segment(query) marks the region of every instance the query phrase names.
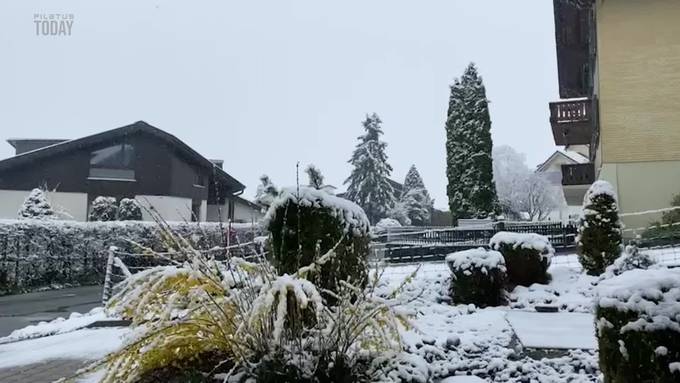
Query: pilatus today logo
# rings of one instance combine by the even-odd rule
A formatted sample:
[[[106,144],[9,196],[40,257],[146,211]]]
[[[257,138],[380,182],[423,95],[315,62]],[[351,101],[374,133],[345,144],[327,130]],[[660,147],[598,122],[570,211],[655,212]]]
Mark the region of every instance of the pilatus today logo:
[[[74,14],[68,14],[52,13],[48,14],[44,13],[35,13],[34,18],[35,30],[36,36],[69,36],[71,35],[74,18]]]

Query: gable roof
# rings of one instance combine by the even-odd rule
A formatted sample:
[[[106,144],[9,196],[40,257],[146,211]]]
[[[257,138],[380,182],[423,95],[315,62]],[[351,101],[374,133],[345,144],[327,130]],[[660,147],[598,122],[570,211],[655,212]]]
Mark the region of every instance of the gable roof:
[[[557,150],[547,159],[542,163],[537,166],[536,172],[541,172],[545,170],[549,165],[553,161],[557,158],[561,157],[567,159],[570,163],[577,164],[590,162],[588,158],[578,152],[565,150]]]
[[[175,136],[153,126],[143,121],[138,121],[132,124],[77,139],[69,140],[61,142],[23,153],[17,155],[0,161],[0,171],[11,169],[15,167],[29,164],[35,161],[46,159],[59,154],[66,153],[70,151],[86,148],[105,142],[137,133],[143,133],[151,135],[167,143],[177,149],[182,155],[203,167],[213,169],[215,176],[233,186],[237,190],[241,190],[246,189],[244,185],[206,158],[201,155]]]

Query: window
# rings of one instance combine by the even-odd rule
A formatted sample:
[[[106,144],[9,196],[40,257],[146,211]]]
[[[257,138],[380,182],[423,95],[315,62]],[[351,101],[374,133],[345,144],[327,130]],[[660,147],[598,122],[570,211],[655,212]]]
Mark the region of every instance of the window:
[[[134,163],[134,148],[132,145],[123,143],[114,145],[91,152],[89,178],[100,179],[127,180],[135,180]]]
[[[200,173],[196,173],[194,184],[196,186],[201,186],[205,187],[206,185],[205,181],[205,177],[204,175]]]

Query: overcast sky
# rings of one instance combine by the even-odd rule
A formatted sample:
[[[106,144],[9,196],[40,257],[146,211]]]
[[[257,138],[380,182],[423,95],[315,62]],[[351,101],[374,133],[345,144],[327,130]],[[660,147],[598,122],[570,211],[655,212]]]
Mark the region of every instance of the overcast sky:
[[[225,170],[247,185],[245,196],[253,197],[260,174],[267,173],[279,186],[295,183],[295,163],[315,163],[324,173],[328,183],[341,187],[351,168],[347,164],[366,113],[377,112],[382,119],[394,179],[401,182],[410,165],[415,163],[438,207],[446,207],[445,142],[444,124],[450,83],[474,60],[483,76],[490,104],[494,145],[508,144],[525,153],[530,167],[542,162],[554,149],[548,119],[548,101],[558,99],[552,0],[505,1],[464,0],[418,1],[372,0],[316,1],[136,1],[18,1],[0,2],[0,138],[76,138],[143,120],[178,137],[208,158],[225,159]],[[71,36],[36,36],[34,14],[65,13],[74,14]],[[0,159],[11,156],[14,149],[4,142],[0,143]]]

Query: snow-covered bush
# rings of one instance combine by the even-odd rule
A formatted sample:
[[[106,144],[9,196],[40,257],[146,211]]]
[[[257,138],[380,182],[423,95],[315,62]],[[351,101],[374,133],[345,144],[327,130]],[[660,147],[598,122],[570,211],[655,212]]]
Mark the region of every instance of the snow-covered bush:
[[[322,254],[332,250],[336,253],[332,260],[322,265],[321,270],[310,279],[318,286],[336,292],[342,280],[360,284],[366,282],[369,236],[369,222],[362,209],[352,202],[313,188],[302,187],[297,188],[283,189],[271,205],[264,219],[264,224],[271,233],[271,247],[273,264],[280,274],[292,274],[301,267],[309,265]]]
[[[640,252],[638,247],[635,245],[627,245],[625,248],[620,257],[615,260],[613,264],[607,267],[602,277],[607,278],[619,275],[627,271],[635,269],[647,269],[655,265],[656,263],[653,258],[644,252]]]
[[[579,260],[584,269],[591,275],[599,275],[603,273],[606,267],[612,264],[619,256],[622,250],[622,232],[623,226],[619,219],[616,195],[611,185],[605,181],[595,181],[584,195],[583,210],[583,215],[580,219],[576,241],[578,248]]]
[[[409,318],[395,311],[391,300],[403,287],[403,283],[386,298],[378,297],[374,292],[378,283],[376,276],[366,289],[344,282],[338,286],[335,306],[327,306],[318,287],[307,279],[322,269],[323,264],[332,260],[336,253],[331,249],[309,265],[289,274],[278,276],[266,262],[250,263],[240,258],[231,258],[216,263],[174,233],[165,233],[165,237],[179,244],[178,251],[191,260],[182,265],[160,267],[132,276],[110,303],[109,310],[133,320],[133,337],[125,347],[79,373],[84,374],[102,367],[106,369],[101,382],[117,382],[162,381],[168,378],[199,376],[207,382],[221,372],[220,381],[232,383],[255,382],[373,382],[382,369],[372,368],[373,360],[382,360],[388,355],[397,355],[402,349],[400,331],[404,326],[409,327]]]
[[[34,188],[30,193],[23,203],[18,212],[19,219],[56,219],[54,211],[44,191],[38,188]]]
[[[596,304],[596,320],[600,367],[607,383],[666,382],[680,382],[680,270],[658,269],[631,270],[613,278],[602,281],[598,287],[598,296]]]
[[[49,220],[0,220],[0,248],[2,252],[0,259],[0,294],[29,291],[38,288],[101,283],[103,281],[108,247],[115,246],[125,253],[134,253],[140,250],[139,246],[158,251],[168,250],[157,224],[150,222],[84,222]],[[224,227],[218,223],[192,223],[174,222],[168,224],[172,230],[204,248],[224,246]],[[250,242],[254,236],[261,235],[261,228],[248,225],[237,225],[231,227],[241,243]],[[131,257],[123,261],[132,266],[148,266],[148,260],[140,257]],[[231,249],[232,254],[243,251],[250,253],[252,249]]]
[[[528,286],[534,283],[546,283],[550,280],[547,272],[551,258],[554,254],[554,250],[546,236],[531,233],[498,232],[490,240],[489,245],[491,249],[499,251],[503,255],[507,269],[508,281],[513,284]]]
[[[391,228],[395,228],[402,227],[401,223],[397,220],[392,218],[383,218],[375,225],[374,226],[374,231],[379,232],[385,231]]]
[[[93,201],[90,208],[89,221],[112,221],[116,220],[118,207],[117,206],[115,197],[111,197],[97,196]]]
[[[117,220],[121,221],[137,221],[142,220],[142,211],[138,202],[133,199],[124,198],[120,201],[117,212],[118,214]]]
[[[501,253],[493,250],[487,250],[483,248],[478,248],[452,253],[446,256],[446,261],[452,272],[452,277],[450,290],[452,298],[455,303],[472,304],[479,306],[496,306],[504,304],[505,298],[504,285],[506,281],[506,271],[505,262]]]

